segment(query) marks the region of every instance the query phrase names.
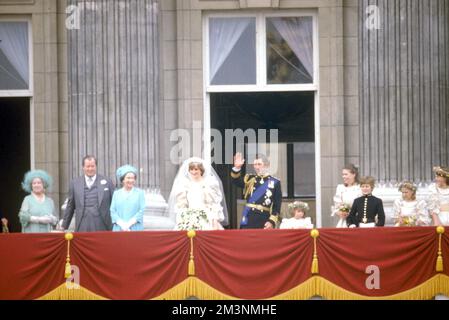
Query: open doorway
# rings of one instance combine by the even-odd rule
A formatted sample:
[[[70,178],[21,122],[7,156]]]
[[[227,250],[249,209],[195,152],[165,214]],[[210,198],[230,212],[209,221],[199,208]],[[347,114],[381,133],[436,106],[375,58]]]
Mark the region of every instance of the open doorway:
[[[210,95],[211,128],[218,129],[224,138],[226,129],[240,129],[244,131],[248,129],[267,129],[278,129],[278,162],[276,175],[281,181],[283,196],[283,209],[285,213],[287,204],[297,198],[308,202],[314,215],[316,202],[315,155],[315,92],[245,92],[243,93],[214,93]],[[222,180],[230,215],[230,228],[238,228],[240,219],[242,191],[233,186],[229,175],[232,165],[228,164],[218,164],[213,165]],[[224,156],[226,147],[224,143],[222,152]],[[236,142],[233,140],[233,148],[236,149]]]
[[[25,194],[21,187],[21,182],[25,173],[30,169],[30,98],[6,98],[0,97],[0,167],[2,171],[3,183],[0,184],[0,210],[8,220],[10,232],[20,232],[21,228],[18,216],[21,204]]]

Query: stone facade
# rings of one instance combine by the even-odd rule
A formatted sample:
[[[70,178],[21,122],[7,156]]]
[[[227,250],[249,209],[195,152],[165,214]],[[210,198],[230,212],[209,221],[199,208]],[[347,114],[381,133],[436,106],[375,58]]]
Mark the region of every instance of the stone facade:
[[[68,123],[67,112],[68,108],[67,97],[67,41],[65,29],[66,7],[63,1],[53,0],[20,0],[16,1],[0,0],[0,19],[18,17],[30,19],[32,32],[32,58],[33,72],[30,78],[33,82],[33,90],[31,102],[31,126],[32,130],[31,153],[32,166],[46,170],[53,176],[54,182],[53,191],[50,195],[57,204],[62,202],[65,194],[68,190],[68,138],[67,131]]]
[[[365,11],[358,0],[163,0],[158,3],[160,21],[159,46],[160,61],[159,68],[159,140],[157,157],[160,186],[163,195],[167,197],[177,170],[170,160],[170,152],[175,143],[169,139],[173,129],[185,129],[192,133],[198,129],[193,127],[194,120],[203,123],[206,111],[205,102],[203,47],[203,15],[213,12],[244,12],[248,10],[266,12],[281,10],[315,10],[317,17],[319,58],[318,56],[319,77],[317,95],[317,115],[316,142],[319,147],[318,179],[320,188],[317,192],[316,210],[321,216],[321,226],[332,226],[336,223],[330,216],[330,209],[336,185],[341,181],[341,168],[347,163],[362,164],[362,123],[360,81],[361,59],[360,36],[365,17]],[[61,204],[66,196],[69,181],[75,173],[71,168],[70,159],[68,100],[67,34],[65,24],[67,2],[60,0],[30,0],[16,1],[0,0],[0,17],[15,14],[20,14],[31,18],[33,34],[33,62],[34,68],[33,119],[34,137],[32,155],[35,167],[46,169],[55,177],[56,185],[52,197]],[[377,173],[377,169],[366,165],[366,160],[363,174]],[[442,33],[440,40],[447,45],[447,33]],[[448,31],[447,20],[440,25]],[[407,3],[408,0],[397,0],[393,2]],[[446,122],[442,129],[447,131],[447,116]],[[197,149],[193,155],[202,156]],[[369,5],[371,1],[364,1],[362,5]],[[440,159],[448,159],[447,152]],[[440,140],[443,147],[447,140]]]
[[[193,120],[203,121],[203,58],[202,19],[203,13],[220,11],[225,12],[247,10],[309,9],[313,8],[318,11],[319,55],[319,133],[319,141],[321,156],[321,202],[317,202],[317,210],[321,210],[323,227],[333,225],[330,215],[330,207],[335,188],[340,179],[340,168],[348,161],[358,162],[359,157],[358,136],[358,48],[358,1],[309,1],[305,0],[291,1],[203,1],[199,0],[185,1],[170,0],[162,2],[162,32],[163,36],[162,57],[170,57],[163,64],[162,77],[171,81],[163,81],[163,102],[172,105],[173,99],[178,107],[178,114],[171,113],[171,109],[165,109],[165,123],[180,128],[192,129]],[[175,172],[170,164],[168,151],[166,155],[167,180],[174,176]],[[163,145],[170,146],[168,127]],[[176,55],[172,56],[175,49]]]
[[[161,121],[160,166],[161,188],[164,195],[168,194],[177,169],[170,161],[170,151],[174,143],[170,141],[171,130],[179,128],[192,131],[192,121],[204,121],[203,54],[202,15],[211,11],[248,10],[307,9],[313,8],[318,11],[319,47],[319,110],[321,161],[321,203],[317,203],[317,210],[321,210],[323,225],[331,225],[329,214],[330,202],[336,185],[340,178],[339,168],[348,160],[357,160],[359,156],[356,135],[350,133],[358,130],[356,118],[353,112],[357,112],[357,77],[345,74],[357,75],[357,1],[294,1],[290,0],[282,1],[201,1],[165,0],[160,2],[160,99]],[[69,137],[67,79],[67,33],[65,28],[66,8],[64,1],[50,0],[36,0],[14,5],[7,1],[0,2],[0,14],[19,13],[31,15],[33,23],[34,94],[35,122],[34,161],[35,167],[46,169],[55,177],[56,182],[54,197],[57,203],[62,203],[68,190],[68,183],[74,173],[69,171]]]

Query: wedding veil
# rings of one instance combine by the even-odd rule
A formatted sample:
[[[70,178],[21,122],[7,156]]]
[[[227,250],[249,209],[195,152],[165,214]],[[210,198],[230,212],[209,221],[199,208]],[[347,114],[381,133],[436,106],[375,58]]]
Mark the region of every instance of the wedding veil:
[[[176,176],[174,180],[172,188],[169,196],[168,205],[169,215],[174,221],[176,218],[176,196],[184,190],[186,184],[190,181],[189,168],[189,164],[193,162],[202,164],[205,170],[203,176],[206,182],[211,185],[214,184],[218,184],[222,197],[221,205],[223,209],[224,220],[220,222],[223,226],[229,225],[229,219],[225,196],[221,180],[216,172],[213,168],[210,163],[203,159],[195,157],[193,157],[184,161],[180,167]]]

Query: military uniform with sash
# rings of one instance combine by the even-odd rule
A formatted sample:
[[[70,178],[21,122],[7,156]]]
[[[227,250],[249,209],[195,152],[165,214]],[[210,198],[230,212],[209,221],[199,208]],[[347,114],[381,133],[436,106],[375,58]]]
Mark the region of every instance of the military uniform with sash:
[[[242,218],[240,226],[241,229],[255,229],[264,228],[265,222],[269,222],[275,227],[279,217],[282,199],[282,194],[280,181],[270,175],[263,175],[243,174],[233,168],[231,174],[233,183],[239,187],[244,188],[243,194],[244,198],[247,202],[242,213]]]

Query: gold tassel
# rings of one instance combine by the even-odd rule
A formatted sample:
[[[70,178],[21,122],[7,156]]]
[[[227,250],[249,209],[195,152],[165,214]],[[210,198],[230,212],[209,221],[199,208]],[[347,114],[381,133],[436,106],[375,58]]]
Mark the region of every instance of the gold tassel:
[[[66,279],[70,278],[72,273],[70,261],[70,242],[73,238],[73,234],[71,233],[66,233],[65,235],[65,239],[67,242],[67,255],[65,267],[65,277]]]
[[[188,275],[191,276],[195,276],[195,267],[194,263],[193,246],[193,239],[196,235],[196,232],[193,230],[191,230],[187,232],[187,235],[190,239],[190,255],[188,267]]]
[[[193,259],[193,257],[191,257],[189,261],[188,270],[188,275],[190,276],[194,276],[195,274],[195,265]]]
[[[314,241],[314,251],[312,264],[311,268],[311,272],[313,275],[318,274],[319,274],[319,269],[317,251],[317,239],[319,236],[319,232],[316,228],[311,231],[311,235]]]
[[[439,251],[439,256],[437,258],[436,267],[436,271],[439,272],[443,272],[443,259],[440,252]]]
[[[319,272],[318,259],[316,255],[315,254],[312,262],[312,268],[311,270],[312,274],[319,274]]]
[[[438,226],[436,230],[438,235],[439,239],[438,256],[436,262],[436,272],[443,272],[444,269],[443,264],[442,250],[441,246],[442,234],[444,234],[445,230],[446,229],[442,226]]]
[[[68,259],[65,266],[65,277],[66,279],[70,278],[71,274],[72,274],[71,265],[69,259]]]

